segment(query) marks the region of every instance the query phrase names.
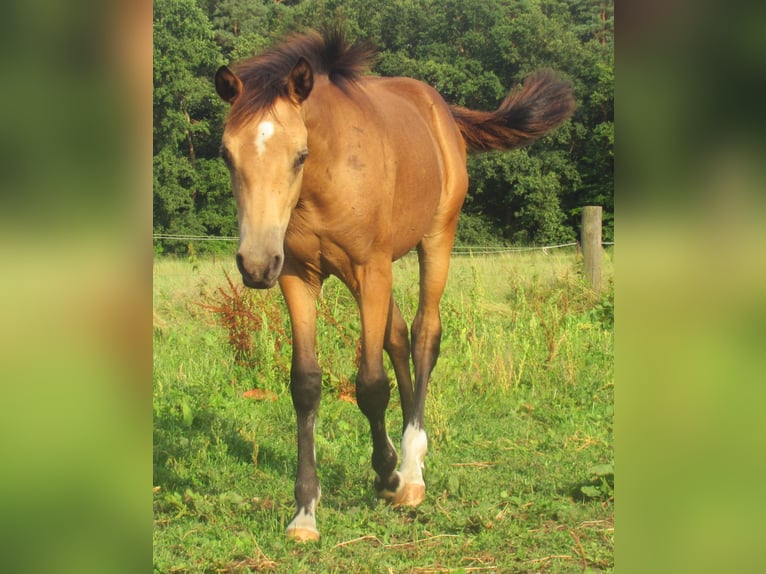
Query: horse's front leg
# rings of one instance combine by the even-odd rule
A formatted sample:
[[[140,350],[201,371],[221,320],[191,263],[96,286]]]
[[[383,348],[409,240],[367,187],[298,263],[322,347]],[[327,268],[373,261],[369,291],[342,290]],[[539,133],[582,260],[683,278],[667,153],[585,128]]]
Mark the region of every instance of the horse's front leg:
[[[314,428],[320,402],[322,374],[316,356],[316,300],[322,282],[309,283],[287,271],[280,277],[280,284],[291,318],[293,349],[290,383],[291,396],[296,413],[298,454],[295,488],[296,512],[286,531],[287,537],[301,541],[319,540],[319,533],[316,523],[316,511],[321,492],[316,467]]]
[[[389,381],[384,368],[382,355],[391,299],[392,274],[390,261],[386,261],[377,266],[367,266],[357,269],[355,273],[358,289],[355,293],[361,316],[361,354],[359,368],[356,379],[356,392],[358,406],[369,421],[373,446],[372,465],[376,473],[375,487],[379,495],[390,499],[400,486],[399,474],[396,470],[397,460],[397,453],[387,433],[385,419],[386,410],[390,397]]]

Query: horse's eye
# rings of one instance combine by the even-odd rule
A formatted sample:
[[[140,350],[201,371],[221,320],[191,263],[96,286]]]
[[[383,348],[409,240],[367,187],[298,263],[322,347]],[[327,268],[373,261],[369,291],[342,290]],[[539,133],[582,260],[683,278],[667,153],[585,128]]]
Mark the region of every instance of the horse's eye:
[[[305,162],[308,156],[308,150],[303,150],[297,154],[294,164],[294,168],[296,172],[299,171]]]

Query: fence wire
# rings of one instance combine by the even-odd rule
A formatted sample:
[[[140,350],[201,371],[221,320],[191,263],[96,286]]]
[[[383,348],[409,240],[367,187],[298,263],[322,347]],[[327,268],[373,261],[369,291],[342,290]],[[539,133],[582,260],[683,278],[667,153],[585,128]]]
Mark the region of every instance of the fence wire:
[[[550,250],[569,247],[577,246],[578,242],[570,242],[556,245],[514,247],[512,246],[471,246],[461,245],[453,247],[452,254],[457,256],[462,255],[490,255],[525,252],[538,251],[546,253]],[[232,242],[239,241],[239,237],[229,236],[178,235],[170,234],[153,234],[153,240],[192,241],[217,241]],[[613,242],[603,242],[602,245],[607,246],[611,246],[615,243]]]

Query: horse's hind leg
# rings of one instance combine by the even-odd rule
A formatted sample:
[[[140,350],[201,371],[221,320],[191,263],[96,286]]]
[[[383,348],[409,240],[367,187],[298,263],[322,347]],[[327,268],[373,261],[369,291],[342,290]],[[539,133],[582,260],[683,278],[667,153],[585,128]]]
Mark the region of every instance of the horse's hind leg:
[[[358,406],[369,421],[373,446],[372,465],[377,475],[375,482],[376,490],[385,497],[388,492],[395,492],[399,486],[399,477],[396,471],[397,457],[396,451],[386,431],[385,414],[390,397],[390,386],[383,364],[382,356],[391,299],[392,272],[390,260],[357,268],[354,272],[358,290],[352,289],[359,305],[362,331],[360,364],[356,379],[356,393]]]
[[[402,484],[393,501],[395,505],[417,506],[425,499],[425,483],[423,478],[424,460],[427,449],[427,438],[424,426],[424,412],[429,378],[438,358],[441,338],[441,325],[439,305],[446,283],[457,218],[456,214],[454,220],[443,227],[440,233],[425,237],[418,246],[420,273],[420,290],[418,310],[412,325],[412,355],[415,372],[414,402],[410,413],[406,420],[402,443],[402,459],[400,473]]]
[[[384,347],[391,360],[396,376],[403,416],[403,423],[406,424],[412,412],[414,397],[410,364],[410,348],[408,328],[392,295],[390,302],[389,314],[384,343]]]

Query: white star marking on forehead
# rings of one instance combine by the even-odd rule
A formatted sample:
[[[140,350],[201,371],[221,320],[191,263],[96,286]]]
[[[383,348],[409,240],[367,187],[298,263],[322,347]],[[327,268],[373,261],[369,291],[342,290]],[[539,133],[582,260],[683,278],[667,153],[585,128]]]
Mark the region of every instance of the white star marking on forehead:
[[[255,143],[259,156],[263,154],[265,150],[267,141],[273,136],[275,130],[273,122],[268,121],[263,121],[258,125]]]

